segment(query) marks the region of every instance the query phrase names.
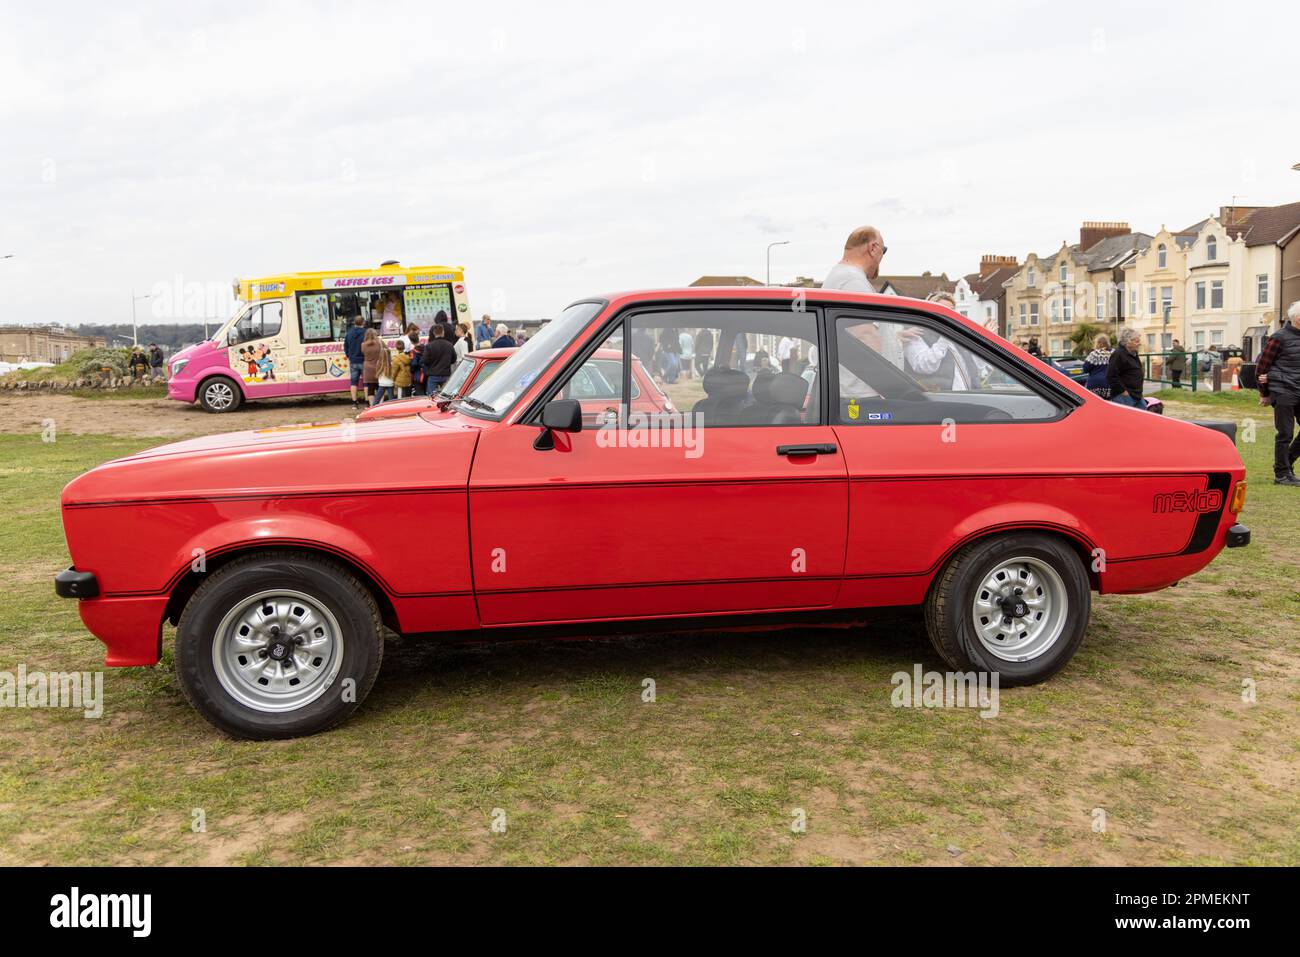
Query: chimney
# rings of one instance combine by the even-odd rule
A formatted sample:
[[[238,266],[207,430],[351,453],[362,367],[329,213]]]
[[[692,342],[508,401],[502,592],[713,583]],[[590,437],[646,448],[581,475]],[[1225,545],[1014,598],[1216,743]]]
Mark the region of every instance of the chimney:
[[[983,278],[1002,268],[1010,268],[1015,269],[1019,267],[1017,257],[991,254],[981,255],[979,277]]]
[[[1103,239],[1129,234],[1131,230],[1129,223],[1121,222],[1085,221],[1080,227],[1080,251],[1086,251]]]
[[[1250,216],[1261,207],[1234,206],[1220,207],[1218,219],[1221,225],[1227,227],[1243,225]]]

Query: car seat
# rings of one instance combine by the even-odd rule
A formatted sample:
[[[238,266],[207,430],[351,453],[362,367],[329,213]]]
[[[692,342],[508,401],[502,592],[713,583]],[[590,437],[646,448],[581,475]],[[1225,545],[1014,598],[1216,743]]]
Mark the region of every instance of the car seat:
[[[702,419],[705,426],[716,425],[733,425],[740,424],[741,415],[747,398],[749,387],[749,377],[739,370],[714,366],[705,375],[701,383],[707,398],[698,400],[691,412]]]

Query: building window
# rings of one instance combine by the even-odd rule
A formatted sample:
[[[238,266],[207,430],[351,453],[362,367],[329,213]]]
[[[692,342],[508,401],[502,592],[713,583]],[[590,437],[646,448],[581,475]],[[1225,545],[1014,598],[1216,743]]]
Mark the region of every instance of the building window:
[[[1059,298],[1053,297],[1050,302],[1050,320],[1053,324],[1059,322]]]
[[[1205,334],[1203,330],[1197,330],[1194,335],[1195,347],[1197,351],[1201,351],[1205,344]]]
[[[994,318],[993,306],[987,306],[985,310],[985,317],[986,321]]]
[[[1036,273],[1034,267],[1029,267],[1027,270],[1027,276],[1026,283],[1027,287],[1034,287],[1036,284]]]
[[[1019,325],[1023,327],[1027,325],[1027,312],[1025,303],[1019,303]]]
[[[1268,274],[1257,274],[1257,304],[1267,304],[1269,300]]]
[[[1129,316],[1136,316],[1138,311],[1138,292],[1136,284],[1130,289],[1130,303]]]
[[[1223,343],[1224,334],[1222,330],[1211,330],[1211,345],[1218,345]]]
[[[1195,284],[1195,290],[1196,296],[1195,301],[1197,310],[1204,310],[1206,307],[1206,284],[1203,280]]]
[[[1167,267],[1167,249],[1164,243],[1157,246],[1158,262],[1158,269],[1164,269]]]
[[[1150,315],[1155,315],[1156,311],[1156,290],[1154,286],[1150,286],[1147,291],[1148,300],[1147,303],[1147,313]]]
[[[1068,268],[1066,264],[1062,263],[1059,268],[1059,278],[1060,282],[1064,283],[1068,281]]]
[[[1211,299],[1210,303],[1211,309],[1223,309],[1223,282],[1220,280],[1211,281]]]
[[[1206,255],[1207,261],[1217,261],[1217,238],[1212,235],[1207,238],[1206,245]]]
[[[1073,304],[1072,297],[1068,292],[1063,296],[1062,315],[1062,321],[1068,323],[1072,322],[1073,314]]]
[[[1030,303],[1030,325],[1035,327],[1039,325],[1039,303]]]
[[[1161,289],[1161,316],[1165,315],[1168,311],[1172,310],[1173,286],[1163,286]]]
[[[1096,318],[1104,320],[1106,317],[1106,302],[1107,294],[1099,288],[1097,296],[1096,307]]]
[[[1156,338],[1154,334],[1148,334],[1146,338],[1147,348],[1148,351],[1155,351],[1155,346]]]

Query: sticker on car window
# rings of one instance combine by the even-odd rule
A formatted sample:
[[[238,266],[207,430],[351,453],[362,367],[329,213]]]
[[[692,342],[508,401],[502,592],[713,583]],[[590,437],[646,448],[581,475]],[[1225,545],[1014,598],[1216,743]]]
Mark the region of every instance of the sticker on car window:
[[[851,398],[847,407],[847,414],[849,419],[856,421],[859,417],[860,411],[856,398]]]

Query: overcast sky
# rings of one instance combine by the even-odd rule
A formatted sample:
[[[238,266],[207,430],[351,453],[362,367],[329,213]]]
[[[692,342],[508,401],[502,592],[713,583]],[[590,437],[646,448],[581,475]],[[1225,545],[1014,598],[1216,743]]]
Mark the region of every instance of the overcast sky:
[[[1121,219],[1142,230],[1185,227],[1233,201],[1264,206],[1300,198],[1300,6],[1282,2],[1028,4],[709,4],[531,4],[157,3],[4,3],[0,48],[0,256],[3,321],[130,321],[131,297],[180,282],[226,291],[232,277],[401,262],[464,265],[473,311],[520,319],[552,315],[571,299],[608,290],[688,283],[703,273],[763,275],[766,244],[790,239],[772,252],[773,281],[825,274],[853,226],[877,224],[889,245],[885,273],[974,272],[982,253],[1048,252],[1076,238],[1081,219]],[[140,303],[141,322],[154,317],[153,302]]]

